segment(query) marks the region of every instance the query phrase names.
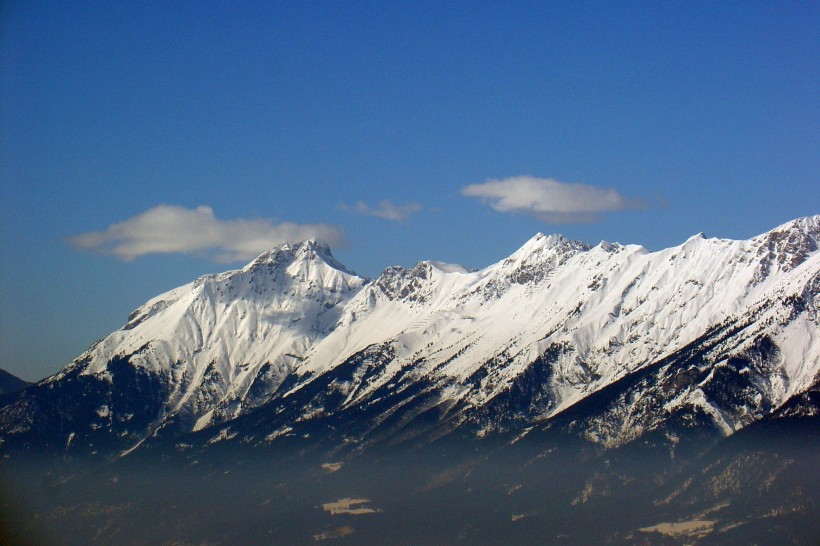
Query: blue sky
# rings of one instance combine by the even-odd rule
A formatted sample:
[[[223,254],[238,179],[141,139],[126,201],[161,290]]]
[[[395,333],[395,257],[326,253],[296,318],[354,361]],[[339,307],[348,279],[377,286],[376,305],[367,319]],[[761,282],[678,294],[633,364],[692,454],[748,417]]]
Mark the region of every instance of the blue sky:
[[[512,253],[536,232],[559,233],[594,244],[601,240],[640,244],[654,250],[681,243],[693,233],[745,239],[796,217],[820,213],[820,4],[805,2],[11,2],[0,5],[0,220],[0,366],[31,381],[55,372],[97,339],[124,324],[128,313],[150,297],[206,274],[242,265],[250,254],[281,239],[316,235],[332,241],[335,255],[351,269],[372,277],[388,266],[435,259],[481,268]]]

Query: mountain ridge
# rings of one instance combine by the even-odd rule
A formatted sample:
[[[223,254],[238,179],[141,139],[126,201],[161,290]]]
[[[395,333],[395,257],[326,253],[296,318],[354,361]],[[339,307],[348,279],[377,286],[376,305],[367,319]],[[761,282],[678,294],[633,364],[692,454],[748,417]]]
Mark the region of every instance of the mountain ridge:
[[[349,442],[362,445],[460,432],[477,437],[536,428],[633,374],[650,373],[664,390],[644,382],[639,393],[626,391],[581,420],[584,438],[611,448],[694,415],[726,436],[765,416],[817,384],[820,353],[817,326],[820,322],[820,215],[793,220],[748,240],[714,239],[697,234],[678,246],[652,253],[640,246],[604,242],[592,246],[557,235],[537,234],[509,257],[476,271],[437,262],[420,262],[411,268],[389,267],[376,280],[359,277],[337,261],[328,246],[313,240],[271,249],[240,269],[203,277],[151,299],[132,313],[123,327],[95,344],[57,374],[42,381],[0,409],[0,435],[4,446],[55,447],[127,453],[153,439],[180,439],[214,430],[207,442],[237,441],[264,444],[285,439],[302,426],[353,420]],[[625,397],[649,393],[658,400],[638,414]],[[721,397],[720,382],[747,394],[736,398]],[[87,398],[80,404],[70,401],[79,391]],[[230,425],[239,418],[257,428]],[[64,415],[56,415],[48,405],[62,406]],[[694,342],[696,358],[685,352]]]

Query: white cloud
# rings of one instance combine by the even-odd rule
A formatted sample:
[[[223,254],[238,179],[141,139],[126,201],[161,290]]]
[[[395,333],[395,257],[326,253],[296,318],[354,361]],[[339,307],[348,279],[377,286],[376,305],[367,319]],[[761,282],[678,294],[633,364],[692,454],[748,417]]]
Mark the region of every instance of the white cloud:
[[[407,219],[409,216],[422,210],[422,206],[417,203],[412,203],[404,205],[396,205],[387,200],[381,200],[376,207],[371,207],[362,201],[358,201],[355,206],[352,207],[345,204],[340,204],[338,208],[345,211],[365,215],[373,216],[393,221],[401,221]]]
[[[340,228],[323,224],[299,224],[288,222],[275,224],[269,219],[251,219],[223,220],[216,218],[212,207],[202,206],[192,209],[171,205],[159,205],[124,221],[111,225],[104,231],[90,232],[71,237],[67,241],[76,249],[112,255],[126,261],[148,254],[167,253],[191,254],[202,253],[222,262],[248,261],[263,252],[285,242],[293,243],[314,238],[332,245],[342,244],[345,240]]]
[[[544,179],[527,176],[519,176],[498,180],[491,180],[481,184],[475,184],[464,187],[461,191],[462,195],[480,198],[487,202],[496,210],[501,212],[526,213],[550,224],[583,223],[597,221],[602,213],[621,210],[640,208],[644,206],[640,201],[625,197],[614,189],[576,183],[567,183],[549,179]]]

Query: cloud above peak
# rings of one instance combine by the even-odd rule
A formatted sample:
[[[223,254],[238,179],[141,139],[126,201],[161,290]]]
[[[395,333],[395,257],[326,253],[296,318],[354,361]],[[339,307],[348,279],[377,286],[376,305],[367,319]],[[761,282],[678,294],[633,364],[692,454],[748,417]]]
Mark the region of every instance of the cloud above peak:
[[[489,203],[492,208],[500,212],[525,213],[551,224],[586,223],[599,220],[602,213],[623,210],[643,208],[643,203],[638,200],[627,198],[614,189],[583,184],[562,182],[552,179],[537,178],[529,176],[519,176],[496,180],[490,180],[484,183],[468,185],[460,190],[463,196],[479,198]]]
[[[174,205],[159,205],[121,222],[110,225],[103,231],[88,232],[68,238],[68,242],[77,250],[90,251],[114,256],[126,262],[147,254],[200,254],[225,263],[249,260],[263,252],[285,242],[293,243],[313,238],[335,245],[344,244],[344,235],[338,227],[324,224],[298,224],[290,222],[275,223],[270,219],[247,219],[223,220],[216,217],[211,207],[202,206],[192,209]]]
[[[392,221],[401,221],[405,220],[411,215],[421,211],[423,207],[417,203],[411,203],[403,205],[394,204],[388,200],[381,200],[376,207],[369,206],[363,201],[358,201],[353,207],[345,204],[340,204],[338,208],[345,211],[363,215],[373,216]]]

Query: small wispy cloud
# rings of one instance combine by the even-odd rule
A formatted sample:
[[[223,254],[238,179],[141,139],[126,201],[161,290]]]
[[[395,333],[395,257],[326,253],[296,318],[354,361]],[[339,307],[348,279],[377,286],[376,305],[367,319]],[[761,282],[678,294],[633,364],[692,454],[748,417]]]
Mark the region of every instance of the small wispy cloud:
[[[468,185],[460,190],[463,196],[479,198],[489,203],[492,208],[500,212],[525,213],[551,224],[584,223],[598,221],[603,213],[644,207],[643,201],[627,198],[614,189],[583,184],[562,182],[552,179],[545,179],[528,176],[518,176],[499,180],[492,180],[479,184]]]
[[[69,237],[68,241],[75,249],[111,255],[126,261],[148,254],[203,254],[221,262],[232,262],[248,260],[284,242],[294,243],[314,238],[335,246],[344,243],[344,235],[338,227],[324,224],[300,224],[289,222],[275,223],[270,219],[249,219],[221,220],[216,217],[212,208],[204,205],[193,209],[172,205],[159,205],[124,221],[110,225],[103,231],[91,232]]]
[[[338,209],[358,214],[373,216],[392,221],[401,221],[422,210],[422,206],[417,203],[411,203],[403,205],[394,204],[388,200],[382,200],[374,207],[369,206],[363,201],[359,201],[353,206],[342,204],[338,205]]]

